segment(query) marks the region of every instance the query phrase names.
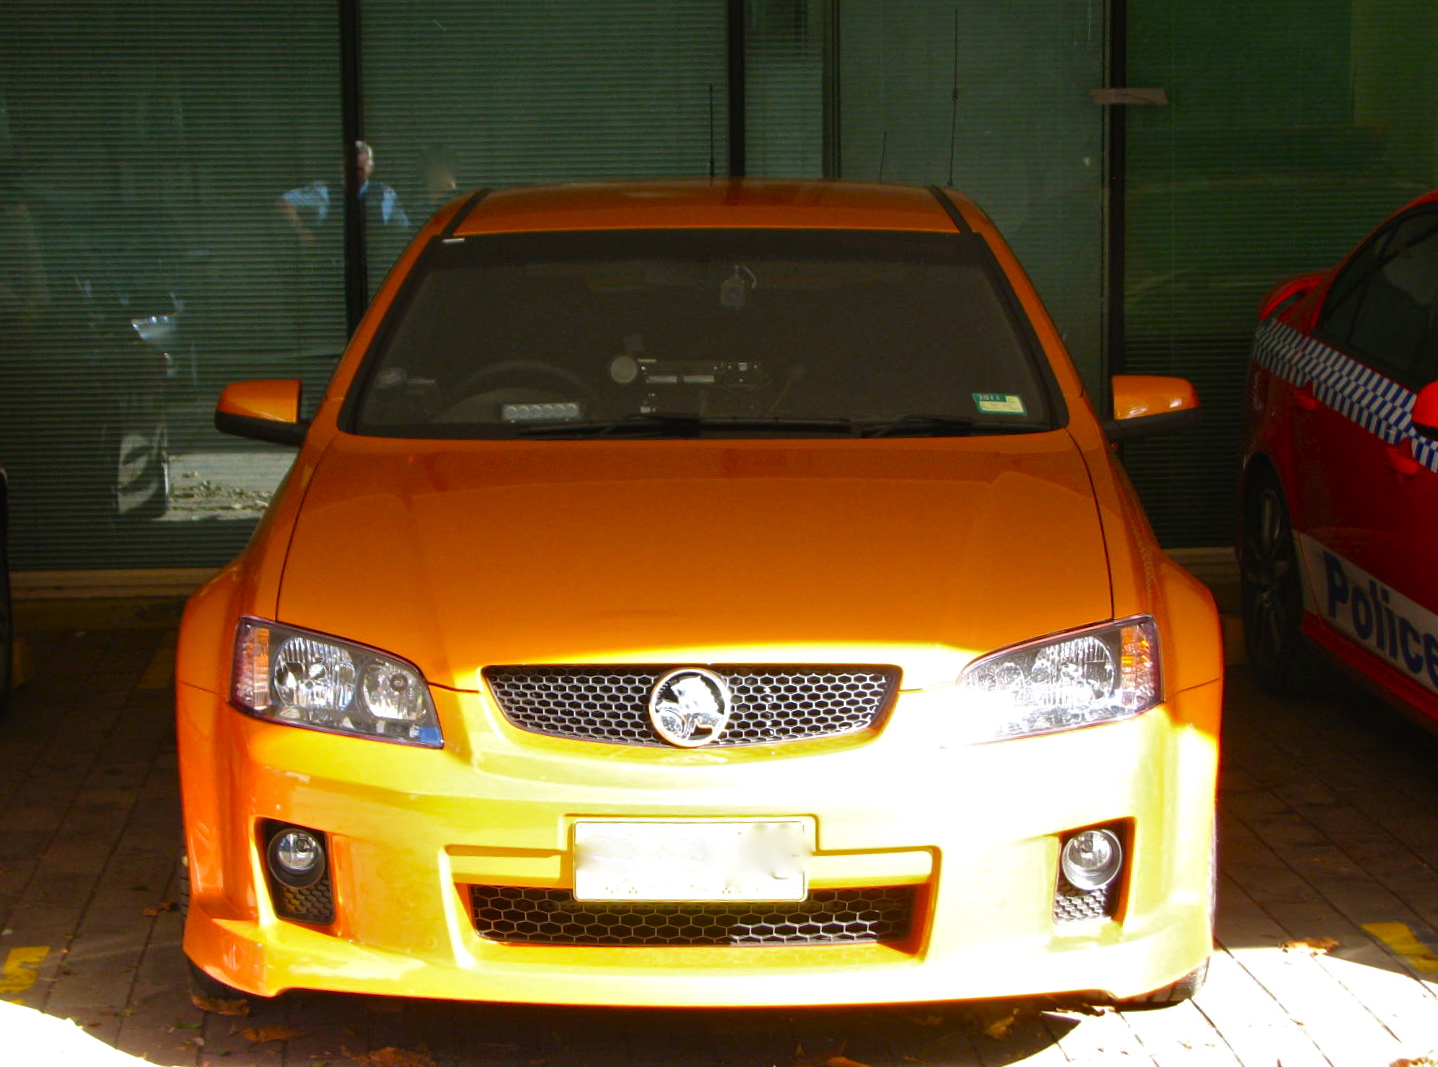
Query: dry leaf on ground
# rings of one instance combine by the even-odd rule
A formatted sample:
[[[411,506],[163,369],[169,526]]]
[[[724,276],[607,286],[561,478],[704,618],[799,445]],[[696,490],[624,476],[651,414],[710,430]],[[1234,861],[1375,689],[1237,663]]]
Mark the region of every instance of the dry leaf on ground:
[[[1333,949],[1340,946],[1340,942],[1332,938],[1318,937],[1316,938],[1301,938],[1284,942],[1281,947],[1284,952],[1306,953],[1311,956],[1319,956],[1326,955]]]
[[[965,1012],[969,1019],[986,1036],[995,1040],[1004,1040],[1020,1015],[1020,1008],[1016,1006],[1000,1004],[976,1004],[966,1007]]]
[[[208,997],[197,993],[192,992],[190,998],[195,1007],[202,1011],[225,1016],[247,1016],[250,1012],[250,1002],[244,998],[229,1000]]]
[[[794,1067],[869,1067],[869,1065],[852,1059],[845,1055],[846,1043],[831,1051],[811,1056],[806,1055],[802,1045],[796,1047],[794,1062]]]
[[[240,1033],[253,1044],[287,1041],[304,1035],[288,1026],[270,1026],[259,1028],[246,1028]]]
[[[425,1050],[409,1050],[392,1047],[388,1047],[371,1052],[355,1054],[345,1050],[345,1055],[360,1067],[438,1067],[431,1055]]]

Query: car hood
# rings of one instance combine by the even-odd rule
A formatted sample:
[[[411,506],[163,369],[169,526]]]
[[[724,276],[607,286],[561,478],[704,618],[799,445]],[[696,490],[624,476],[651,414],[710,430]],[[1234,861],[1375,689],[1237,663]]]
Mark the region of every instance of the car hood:
[[[943,684],[978,653],[1109,617],[1112,609],[1107,556],[1086,466],[1071,437],[1063,432],[1015,437],[862,441],[404,442],[342,435],[326,449],[309,483],[284,566],[278,620],[347,638],[408,658],[435,684],[473,690],[484,665],[594,662],[665,663],[899,663],[908,687]]]

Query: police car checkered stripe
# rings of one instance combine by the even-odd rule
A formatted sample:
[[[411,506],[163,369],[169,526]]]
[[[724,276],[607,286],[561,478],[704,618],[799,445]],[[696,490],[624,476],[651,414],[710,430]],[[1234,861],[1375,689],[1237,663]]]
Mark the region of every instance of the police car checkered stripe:
[[[1415,460],[1438,474],[1438,444],[1414,432],[1410,418],[1416,397],[1412,391],[1324,343],[1298,331],[1274,318],[1263,324],[1255,336],[1253,357],[1259,364],[1299,389],[1311,381],[1316,398],[1392,446],[1411,439]]]

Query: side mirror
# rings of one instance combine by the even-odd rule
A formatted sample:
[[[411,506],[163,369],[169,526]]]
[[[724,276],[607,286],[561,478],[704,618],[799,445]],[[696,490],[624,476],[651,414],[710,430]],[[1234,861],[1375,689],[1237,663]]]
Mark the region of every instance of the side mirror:
[[[1326,272],[1307,273],[1281,282],[1271,288],[1264,298],[1259,308],[1258,319],[1262,321],[1302,299],[1325,280]]]
[[[1428,439],[1438,441],[1438,382],[1433,382],[1423,388],[1417,395],[1411,417],[1411,422],[1416,433]]]
[[[1103,421],[1104,429],[1111,442],[1116,442],[1185,429],[1198,425],[1201,420],[1201,412],[1195,389],[1187,380],[1174,377],[1135,375],[1115,375],[1112,379],[1114,417]]]
[[[298,446],[303,442],[309,424],[300,420],[301,381],[289,379],[272,379],[233,383],[225,387],[216,406],[214,420],[216,428],[222,433],[285,445]]]

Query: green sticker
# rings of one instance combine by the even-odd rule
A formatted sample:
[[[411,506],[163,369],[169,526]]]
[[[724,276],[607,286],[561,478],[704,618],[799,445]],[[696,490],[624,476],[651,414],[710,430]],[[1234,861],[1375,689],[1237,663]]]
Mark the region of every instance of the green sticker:
[[[973,393],[973,399],[980,413],[991,414],[1025,415],[1027,410],[1020,395],[995,393]]]

